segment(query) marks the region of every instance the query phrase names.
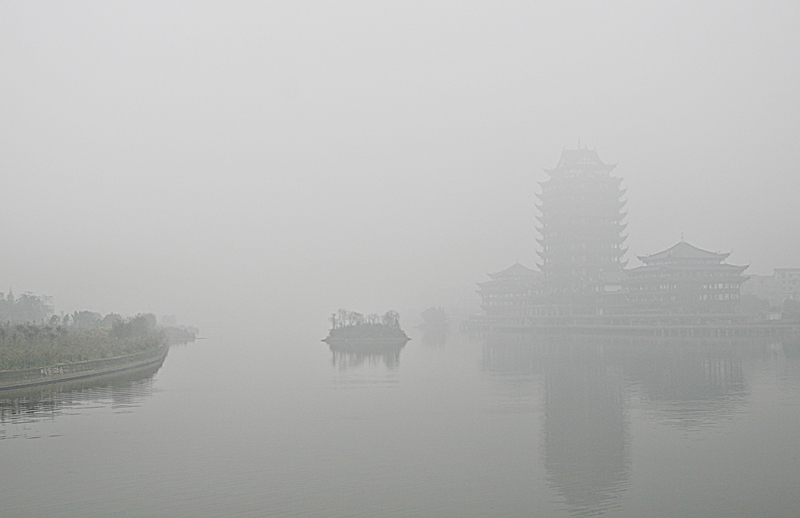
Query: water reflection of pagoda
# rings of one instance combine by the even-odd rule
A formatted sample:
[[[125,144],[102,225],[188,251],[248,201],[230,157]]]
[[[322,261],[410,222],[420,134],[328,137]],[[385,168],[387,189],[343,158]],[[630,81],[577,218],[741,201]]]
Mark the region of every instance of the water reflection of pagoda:
[[[563,344],[555,350],[546,371],[545,392],[545,466],[550,484],[563,498],[571,514],[575,516],[591,516],[601,514],[614,506],[619,493],[627,487],[630,466],[629,437],[626,416],[623,385],[621,375],[605,361],[602,349],[590,348],[585,343]]]
[[[523,405],[538,406],[533,398],[544,398],[544,464],[549,484],[561,497],[573,516],[591,516],[601,514],[615,506],[620,493],[627,488],[630,467],[629,434],[627,422],[622,371],[608,362],[602,345],[588,342],[586,338],[548,336],[511,333],[490,333],[484,337],[481,367],[495,385],[494,404],[497,411],[524,411]],[[543,392],[537,388],[543,384]]]

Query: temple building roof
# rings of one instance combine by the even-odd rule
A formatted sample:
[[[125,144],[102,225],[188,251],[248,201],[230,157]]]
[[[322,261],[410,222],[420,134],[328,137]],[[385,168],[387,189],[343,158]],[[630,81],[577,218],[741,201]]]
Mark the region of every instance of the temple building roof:
[[[721,272],[740,273],[747,269],[750,265],[745,265],[741,266],[724,263],[665,263],[643,265],[627,270],[628,274],[642,274],[646,272],[672,271],[676,272],[683,271],[691,271],[700,272],[704,271],[713,272]]]
[[[538,271],[528,268],[517,262],[517,263],[506,269],[496,273],[490,273],[488,274],[492,279],[527,277],[537,277],[541,274]]]
[[[720,253],[712,252],[701,249],[681,240],[679,243],[663,251],[653,254],[645,256],[636,256],[643,262],[647,264],[655,264],[675,262],[713,262],[720,263],[728,257],[731,253]]]

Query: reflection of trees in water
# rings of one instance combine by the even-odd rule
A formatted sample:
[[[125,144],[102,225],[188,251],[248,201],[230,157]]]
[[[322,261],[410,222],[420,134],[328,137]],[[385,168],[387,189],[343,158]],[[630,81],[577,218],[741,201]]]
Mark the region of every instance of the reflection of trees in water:
[[[141,405],[142,400],[153,394],[153,377],[163,363],[159,363],[127,372],[84,380],[65,382],[34,388],[0,392],[0,424],[20,424],[47,419],[52,419],[71,408],[90,403],[109,403],[112,409],[117,409]],[[5,437],[0,433],[0,439]]]
[[[429,324],[422,327],[423,331],[423,334],[421,339],[422,343],[429,347],[437,348],[444,347],[447,341],[449,334],[449,326],[446,322],[438,324]]]
[[[338,347],[334,345],[329,346],[332,353],[332,365],[340,370],[346,370],[359,367],[364,365],[375,366],[385,365],[386,369],[393,370],[398,369],[400,352],[405,345],[367,345],[348,348]]]
[[[606,360],[605,350],[585,338],[562,337],[551,346],[545,369],[545,422],[544,426],[545,464],[549,482],[563,497],[573,516],[591,516],[600,514],[613,507],[619,493],[627,488],[630,468],[629,436],[622,379],[619,369]]]

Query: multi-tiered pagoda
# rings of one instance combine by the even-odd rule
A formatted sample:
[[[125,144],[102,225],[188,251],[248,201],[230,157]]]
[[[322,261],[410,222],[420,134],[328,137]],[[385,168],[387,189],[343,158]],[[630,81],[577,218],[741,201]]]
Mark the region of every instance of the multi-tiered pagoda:
[[[618,332],[646,336],[771,336],[784,331],[776,325],[744,327],[750,317],[737,310],[745,267],[725,263],[729,254],[702,250],[683,241],[659,253],[638,257],[644,265],[626,270],[624,190],[621,186],[621,178],[612,174],[615,164],[605,164],[594,149],[563,150],[556,168],[545,170],[549,178],[540,183],[538,227],[540,251],[539,272],[517,264],[497,274],[490,274],[491,280],[478,285],[484,314],[471,317],[467,325],[472,330],[519,329],[579,329],[583,332]],[[799,270],[783,274],[785,294],[800,285],[794,277]]]
[[[557,166],[546,171],[549,177],[546,181],[540,182],[541,190],[537,207],[540,212],[538,229],[541,261],[538,265],[544,274],[547,287],[560,301],[568,303],[577,313],[590,314],[599,312],[597,294],[603,291],[604,278],[621,274],[625,265],[623,258],[625,253],[624,190],[621,186],[621,178],[611,174],[616,164],[605,164],[594,150],[583,148],[574,150],[563,150]]]

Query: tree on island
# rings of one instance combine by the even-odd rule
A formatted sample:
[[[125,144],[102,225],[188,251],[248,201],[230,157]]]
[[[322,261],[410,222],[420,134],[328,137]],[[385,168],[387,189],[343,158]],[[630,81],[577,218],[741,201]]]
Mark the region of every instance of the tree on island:
[[[371,325],[376,326],[380,325],[392,328],[399,328],[399,314],[395,311],[389,311],[382,316],[376,314],[372,314],[365,316],[359,313],[341,309],[336,313],[332,314],[329,319],[333,329],[337,329],[367,325]]]

